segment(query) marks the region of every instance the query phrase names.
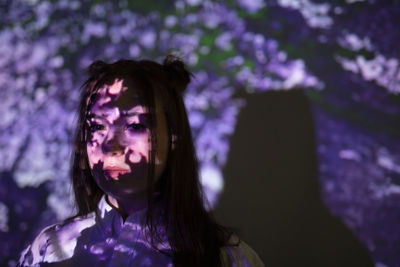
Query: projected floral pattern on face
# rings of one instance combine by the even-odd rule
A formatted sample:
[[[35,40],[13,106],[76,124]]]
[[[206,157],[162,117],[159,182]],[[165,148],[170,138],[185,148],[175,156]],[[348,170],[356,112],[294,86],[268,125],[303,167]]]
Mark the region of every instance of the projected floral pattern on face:
[[[146,191],[149,160],[149,156],[151,148],[151,140],[148,110],[137,91],[126,87],[122,79],[116,79],[111,85],[103,85],[96,94],[94,102],[87,115],[87,149],[88,161],[94,178],[101,189],[108,195],[111,202],[115,199],[120,200],[133,198],[139,194],[143,195]],[[157,135],[157,142],[155,166],[155,177],[159,177],[165,166],[168,148],[168,135],[164,116],[159,101],[156,101]]]
[[[399,70],[398,27],[399,7],[392,1],[337,1],[284,0],[248,1],[203,1],[183,0],[154,2],[150,1],[16,1],[6,1],[4,16],[0,16],[1,25],[0,36],[0,89],[2,95],[0,129],[2,193],[0,193],[0,239],[4,240],[0,255],[2,265],[12,265],[21,247],[31,241],[32,236],[42,227],[73,215],[68,169],[73,120],[78,102],[78,89],[84,78],[83,71],[93,60],[100,59],[110,62],[120,58],[148,58],[159,60],[170,50],[183,57],[198,78],[189,86],[185,100],[201,167],[202,184],[208,199],[213,203],[218,203],[218,197],[226,182],[221,170],[225,167],[238,116],[243,107],[234,95],[243,92],[250,95],[272,90],[300,88],[325,88],[321,90],[309,91],[310,100],[321,108],[314,109],[322,196],[331,212],[346,222],[371,250],[377,264],[392,266],[399,262],[398,205],[400,179],[398,130],[400,79]]]

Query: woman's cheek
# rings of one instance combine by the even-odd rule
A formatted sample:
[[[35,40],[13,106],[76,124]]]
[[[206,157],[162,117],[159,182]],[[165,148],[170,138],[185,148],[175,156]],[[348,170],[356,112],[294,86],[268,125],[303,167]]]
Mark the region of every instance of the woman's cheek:
[[[88,160],[91,168],[92,170],[94,165],[99,163],[102,159],[102,155],[98,139],[94,138],[91,142],[87,143],[87,148]]]
[[[129,159],[130,163],[136,163],[140,162],[143,157],[147,163],[148,161],[149,163],[149,144],[146,137],[140,140],[137,140],[133,143],[128,146],[128,150],[132,153],[129,153]]]

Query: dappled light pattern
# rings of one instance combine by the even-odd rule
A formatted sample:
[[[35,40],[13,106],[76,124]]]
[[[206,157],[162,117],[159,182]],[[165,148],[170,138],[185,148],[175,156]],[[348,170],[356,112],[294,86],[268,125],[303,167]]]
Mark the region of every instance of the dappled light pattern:
[[[98,216],[93,212],[85,216],[78,217],[68,221],[52,225],[44,229],[22,253],[17,266],[35,266],[39,264],[43,266],[54,264],[58,266],[159,266],[173,267],[172,249],[169,245],[164,228],[158,226],[158,236],[153,247],[148,239],[149,235],[149,229],[143,226],[145,221],[146,208],[131,214],[124,220],[118,212],[108,204],[104,194],[98,205]],[[224,262],[230,266],[243,266],[248,267],[253,266],[254,252],[242,241],[239,247],[227,247],[221,248],[221,254]],[[156,212],[161,212],[158,208]],[[240,263],[236,260],[240,259]]]
[[[56,224],[44,229],[31,245],[25,249],[18,265],[21,266],[30,266],[42,263],[56,263],[62,266],[172,266],[172,262],[171,251],[164,233],[164,241],[157,242],[154,249],[146,239],[144,235],[146,230],[141,228],[144,224],[145,212],[147,210],[142,210],[130,215],[124,221],[117,211],[110,206],[107,202],[104,195],[99,204],[99,217],[96,216],[94,212],[89,214],[85,217],[79,217],[61,224]]]
[[[138,96],[138,92],[133,88],[128,89],[123,80],[116,79],[112,84],[104,86],[98,90],[93,98],[94,102],[88,112],[86,119],[87,138],[86,147],[89,164],[94,178],[97,184],[103,191],[115,198],[125,198],[138,193],[146,191],[146,187],[147,167],[149,163],[149,154],[151,149],[150,142],[150,129],[147,120],[149,114],[143,104],[143,100]],[[164,142],[169,140],[167,136],[158,141],[158,147],[153,149],[155,150],[157,159],[156,170],[159,169],[160,163],[166,161],[166,154],[165,152],[161,161],[159,158],[162,146],[164,152],[167,146]],[[166,129],[159,129],[159,132],[167,135]],[[160,169],[156,174],[160,175]],[[157,113],[157,118],[161,115]]]
[[[368,248],[375,262],[381,266],[399,266],[400,233],[398,229],[400,214],[400,138],[400,73],[399,26],[400,9],[397,1],[355,0],[316,1],[312,0],[255,0],[201,1],[197,0],[141,1],[66,1],[13,0],[0,5],[0,149],[0,176],[3,182],[0,191],[0,240],[8,240],[0,244],[1,264],[14,264],[21,247],[29,243],[39,230],[74,213],[68,173],[69,159],[79,97],[79,87],[85,78],[83,70],[96,58],[110,62],[122,58],[148,58],[160,61],[168,52],[183,57],[196,77],[188,88],[185,99],[201,169],[201,180],[212,208],[217,202],[224,183],[222,170],[226,163],[231,137],[235,131],[237,115],[247,104],[240,96],[274,90],[305,89],[313,107],[317,137],[316,141],[322,197],[331,212],[342,219]],[[100,251],[96,246],[92,251]]]

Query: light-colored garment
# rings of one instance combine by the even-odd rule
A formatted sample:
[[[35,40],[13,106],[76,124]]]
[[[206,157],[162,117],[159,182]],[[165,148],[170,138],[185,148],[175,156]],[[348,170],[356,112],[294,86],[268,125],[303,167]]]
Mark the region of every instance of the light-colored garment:
[[[85,216],[81,216],[68,221],[46,227],[22,253],[19,261],[18,266],[41,266],[45,265],[66,266],[162,266],[173,266],[170,247],[166,238],[155,245],[157,249],[152,248],[150,244],[143,235],[142,228],[146,210],[142,210],[128,216],[124,222],[119,213],[109,205],[103,195],[99,203],[99,217],[93,212]],[[245,243],[241,241],[239,246],[225,247],[220,250],[224,266],[264,266],[255,252]]]

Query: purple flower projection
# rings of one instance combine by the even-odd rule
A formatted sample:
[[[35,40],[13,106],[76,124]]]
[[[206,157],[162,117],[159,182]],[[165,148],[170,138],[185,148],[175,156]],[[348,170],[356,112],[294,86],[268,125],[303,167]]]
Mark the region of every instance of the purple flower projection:
[[[278,14],[298,10],[307,25],[315,30],[301,31],[302,24],[297,25],[290,21],[286,27],[299,32],[303,32],[305,36],[287,37],[299,46],[300,54],[308,55],[308,51],[300,46],[309,44],[308,38],[314,38],[315,42],[312,48],[322,53],[306,57],[307,64],[324,83],[326,88],[317,94],[313,90],[308,93],[313,105],[317,141],[320,181],[323,199],[333,215],[339,216],[367,246],[377,266],[399,266],[400,235],[396,226],[400,214],[399,199],[399,144],[398,140],[400,129],[398,125],[400,111],[399,100],[399,84],[398,51],[392,47],[399,39],[395,25],[400,13],[399,7],[388,2],[382,3],[371,1],[349,1],[345,3],[330,0],[327,15],[333,20],[329,26],[315,27],[304,14],[304,6],[310,1],[278,1],[274,7]]]
[[[128,217],[125,223],[119,213],[109,205],[103,196],[99,204],[100,216],[96,217],[94,212],[85,217],[80,217],[68,222],[51,226],[42,231],[34,244],[23,251],[21,259],[20,266],[33,266],[44,262],[55,264],[61,264],[67,266],[83,265],[108,266],[172,266],[171,249],[166,240],[165,233],[163,233],[163,242],[159,241],[155,246],[162,251],[166,254],[159,253],[152,247],[141,230],[145,230],[147,234],[148,229],[142,229],[144,219],[146,210],[144,209]],[[44,259],[40,253],[46,251]]]
[[[395,226],[399,223],[400,167],[398,138],[400,133],[398,125],[400,111],[398,94],[400,90],[399,53],[395,48],[400,38],[395,23],[400,13],[399,7],[394,4],[372,1],[328,1],[316,3],[310,0],[258,0],[214,1],[184,0],[168,1],[169,5],[150,8],[151,4],[144,1],[95,2],[85,1],[25,1],[15,0],[7,3],[0,19],[0,77],[1,111],[0,130],[1,175],[10,193],[24,195],[22,202],[13,203],[5,190],[0,190],[0,239],[11,240],[1,255],[4,262],[15,258],[23,243],[31,239],[38,229],[73,214],[73,202],[68,174],[69,160],[80,86],[85,77],[84,69],[96,58],[111,62],[121,58],[149,58],[160,61],[168,52],[183,58],[195,75],[184,98],[201,167],[201,180],[212,208],[218,201],[218,197],[224,185],[222,170],[226,162],[231,137],[235,129],[237,115],[246,104],[244,100],[234,96],[241,93],[256,94],[271,90],[289,90],[295,88],[305,88],[314,106],[321,186],[324,200],[332,213],[342,218],[368,247],[376,263],[382,266],[396,266],[400,259],[395,252],[400,243],[399,233]],[[31,203],[40,198],[46,198],[46,203],[38,203],[31,210],[32,220],[12,226],[11,222],[20,220]],[[15,240],[11,239],[17,231],[21,233]]]

